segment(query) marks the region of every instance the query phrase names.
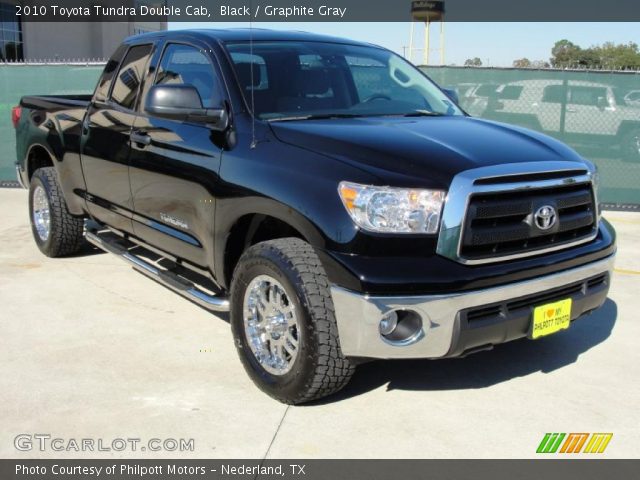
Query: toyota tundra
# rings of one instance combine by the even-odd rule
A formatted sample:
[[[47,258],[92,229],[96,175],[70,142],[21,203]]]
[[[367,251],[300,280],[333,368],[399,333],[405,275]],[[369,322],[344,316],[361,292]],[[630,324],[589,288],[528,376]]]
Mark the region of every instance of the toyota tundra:
[[[597,168],[563,143],[531,130],[470,117],[457,105],[455,94],[440,88],[415,66],[388,50],[370,44],[298,32],[241,29],[157,32],[127,38],[107,63],[92,95],[25,96],[12,113],[17,136],[17,175],[29,192],[30,219],[35,242],[44,255],[55,257],[77,254],[86,242],[121,257],[139,271],[208,310],[229,313],[234,341],[245,369],[259,388],[282,402],[297,404],[330,395],[346,386],[358,364],[369,359],[447,358],[465,356],[517,338],[539,339],[570,327],[571,323],[602,305],[607,297],[616,247],[614,229],[600,216]]]

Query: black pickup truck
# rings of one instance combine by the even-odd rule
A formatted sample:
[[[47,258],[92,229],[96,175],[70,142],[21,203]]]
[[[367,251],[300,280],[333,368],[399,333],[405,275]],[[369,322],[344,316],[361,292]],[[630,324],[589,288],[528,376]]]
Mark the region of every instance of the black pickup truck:
[[[615,252],[615,231],[601,216],[597,201],[597,173],[594,166],[562,143],[541,134],[513,126],[472,118],[459,108],[452,93],[442,90],[413,65],[386,49],[352,41],[297,32],[257,30],[193,30],[147,34],[126,39],[107,64],[92,97],[28,96],[12,112],[17,133],[17,178],[30,190],[29,207],[35,241],[44,254],[53,257],[76,254],[86,241],[123,258],[140,271],[211,311],[229,312],[235,344],[248,373],[262,390],[285,403],[301,403],[335,393],[348,382],[359,362],[374,358],[393,359],[459,357],[522,337],[539,338],[569,327],[572,321],[602,305],[608,293]]]

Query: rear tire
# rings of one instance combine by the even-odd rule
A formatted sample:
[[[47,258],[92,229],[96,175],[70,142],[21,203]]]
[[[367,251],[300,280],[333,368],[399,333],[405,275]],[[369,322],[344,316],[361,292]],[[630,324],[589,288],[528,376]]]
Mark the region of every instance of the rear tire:
[[[36,243],[41,252],[50,257],[60,257],[76,253],[85,245],[84,234],[84,218],[72,216],[69,212],[60,187],[55,169],[51,167],[45,167],[36,170],[31,179],[29,197],[29,209],[32,232]]]
[[[318,399],[335,393],[347,385],[356,368],[341,352],[333,304],[326,275],[318,257],[310,245],[298,238],[286,238],[255,244],[243,254],[234,272],[231,289],[231,324],[236,347],[245,369],[256,385],[267,394],[284,403],[298,404]]]

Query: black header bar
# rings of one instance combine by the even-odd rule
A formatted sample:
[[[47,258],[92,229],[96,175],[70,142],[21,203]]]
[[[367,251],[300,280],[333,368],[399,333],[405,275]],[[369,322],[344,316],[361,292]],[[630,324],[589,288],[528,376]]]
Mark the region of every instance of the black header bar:
[[[640,21],[640,6],[633,0],[504,0],[161,0],[16,0],[16,13],[22,22],[56,21],[63,22],[167,21],[172,22],[394,22],[409,22],[415,17],[422,21],[433,10],[435,20],[444,12],[445,21],[460,22],[506,21],[511,22],[551,21],[564,22]]]

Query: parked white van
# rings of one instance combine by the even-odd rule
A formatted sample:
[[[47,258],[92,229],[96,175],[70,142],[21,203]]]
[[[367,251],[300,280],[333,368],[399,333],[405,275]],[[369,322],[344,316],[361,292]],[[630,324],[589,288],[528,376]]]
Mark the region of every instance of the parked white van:
[[[519,81],[503,84],[496,88],[495,101],[488,103],[488,107],[482,116],[540,130],[553,135],[561,134],[565,141],[578,144],[593,144],[619,146],[622,150],[624,159],[640,160],[640,109],[627,104],[614,88],[606,84],[585,81],[537,79]]]

